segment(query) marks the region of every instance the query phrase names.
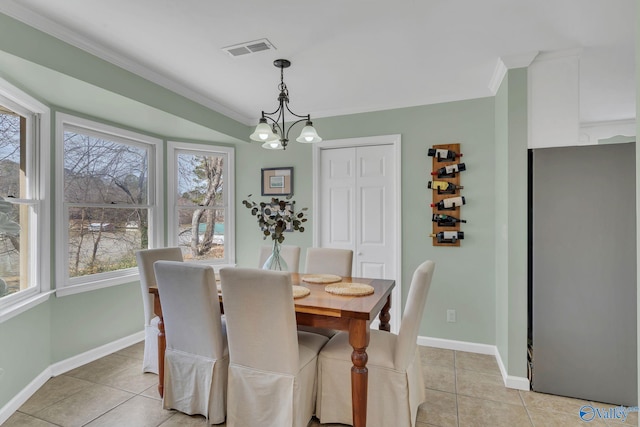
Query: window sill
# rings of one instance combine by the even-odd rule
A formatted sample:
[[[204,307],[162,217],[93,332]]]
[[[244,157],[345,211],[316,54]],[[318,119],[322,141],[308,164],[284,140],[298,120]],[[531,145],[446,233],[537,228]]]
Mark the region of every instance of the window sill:
[[[46,302],[53,293],[53,291],[46,291],[26,298],[8,306],[0,309],[0,324],[44,302]]]
[[[139,281],[139,275],[136,268],[136,272],[115,277],[100,279],[92,281],[88,281],[78,284],[70,284],[60,288],[56,289],[56,296],[62,297],[95,290],[109,287]]]

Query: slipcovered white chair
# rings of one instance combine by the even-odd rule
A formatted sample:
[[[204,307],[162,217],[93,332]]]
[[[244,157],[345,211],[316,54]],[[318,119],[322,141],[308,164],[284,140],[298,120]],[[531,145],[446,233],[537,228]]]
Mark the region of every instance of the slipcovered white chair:
[[[367,427],[384,427],[393,426],[404,427],[415,426],[418,407],[425,399],[424,383],[419,352],[416,341],[435,265],[433,261],[426,261],[418,267],[414,273],[398,335],[383,331],[371,330],[370,343],[367,349],[368,386]],[[335,423],[352,424],[351,374],[351,354],[353,350],[348,341],[348,334],[339,331],[320,352],[318,363],[318,385],[316,414],[321,423]]]
[[[294,273],[299,273],[300,246],[286,245],[281,245],[280,253],[287,265],[289,272]],[[260,252],[258,268],[261,268],[271,254],[273,249],[273,245],[264,245],[260,247]]]
[[[329,248],[307,248],[305,272],[308,274],[332,274],[344,277],[348,277],[352,276],[352,270],[353,252],[352,250]]]
[[[316,384],[317,354],[328,339],[324,336],[297,331],[290,273],[241,268],[222,268],[220,272],[221,283],[228,334],[230,359],[228,383],[227,427],[259,426],[264,427],[306,427],[314,413]]]
[[[207,265],[169,261],[157,261],[154,266],[158,288],[162,304],[166,340],[163,409],[174,409],[187,414],[200,414],[206,416],[210,424],[218,424],[225,421],[226,411],[226,392],[229,357],[225,326],[221,318],[220,306],[213,267]]]
[[[170,247],[168,248],[161,248],[141,250],[137,251],[136,255],[141,285],[145,325],[145,340],[143,358],[143,372],[150,372],[158,374],[158,318],[153,311],[153,296],[149,292],[149,286],[156,286],[156,280],[153,265],[157,260],[183,261],[181,249],[177,247]]]
[[[307,248],[306,263],[305,268],[306,274],[333,274],[338,276],[347,277],[352,276],[352,272],[353,250],[329,248]],[[297,330],[321,334],[330,338],[334,336],[337,332],[336,330],[323,328],[319,328],[307,326],[299,326]]]

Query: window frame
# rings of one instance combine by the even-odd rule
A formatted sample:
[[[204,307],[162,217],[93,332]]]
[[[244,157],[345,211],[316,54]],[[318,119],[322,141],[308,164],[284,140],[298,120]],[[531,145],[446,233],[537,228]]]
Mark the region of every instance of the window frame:
[[[167,141],[167,235],[168,246],[178,246],[176,225],[178,212],[177,199],[177,154],[184,153],[210,155],[218,153],[226,155],[226,163],[223,171],[225,205],[219,207],[225,209],[225,232],[224,236],[225,256],[224,260],[199,260],[191,262],[212,265],[216,271],[223,267],[236,265],[235,250],[235,148],[228,146],[203,144],[175,141]]]
[[[51,111],[47,106],[0,77],[0,102],[4,105],[27,119],[26,133],[27,195],[27,199],[7,199],[18,204],[35,206],[35,213],[29,217],[29,255],[28,280],[33,281],[34,285],[22,291],[0,298],[0,323],[29,309],[42,302],[46,301],[51,293],[50,234],[50,201],[49,197],[50,151],[51,119]]]
[[[160,247],[164,245],[164,223],[163,218],[164,206],[162,170],[163,160],[163,141],[158,138],[95,121],[63,113],[56,113],[56,120],[56,258],[56,295],[63,296],[133,282],[139,280],[139,273],[136,267],[120,270],[69,278],[69,260],[68,217],[69,203],[65,201],[64,186],[64,131],[70,128],[76,131],[82,131],[91,136],[104,138],[117,142],[135,145],[141,145],[149,148],[148,195],[147,203],[149,227],[148,243],[149,248]]]

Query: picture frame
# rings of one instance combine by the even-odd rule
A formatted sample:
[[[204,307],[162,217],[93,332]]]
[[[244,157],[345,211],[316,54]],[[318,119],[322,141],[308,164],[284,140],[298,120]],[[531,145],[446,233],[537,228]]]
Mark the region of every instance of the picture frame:
[[[275,168],[261,168],[261,196],[285,196],[293,194],[293,167],[279,167]]]
[[[295,201],[287,202],[284,210],[294,212],[290,215],[294,217],[295,211]],[[293,225],[292,221],[288,221],[286,224],[285,232],[293,232]],[[279,211],[279,206],[276,204],[268,204],[268,206],[272,212],[276,212]],[[264,213],[266,206],[262,210],[262,214],[265,220],[267,220],[269,216]],[[263,227],[263,231],[267,228]],[[271,215],[273,218],[273,214]]]

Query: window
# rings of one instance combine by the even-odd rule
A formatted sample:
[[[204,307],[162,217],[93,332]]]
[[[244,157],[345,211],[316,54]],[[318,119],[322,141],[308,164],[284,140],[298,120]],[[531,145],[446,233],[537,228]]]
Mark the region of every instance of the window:
[[[59,114],[57,129],[58,135],[58,153],[62,158],[57,162],[59,193],[57,199],[62,201],[59,219],[59,241],[65,243],[58,253],[61,257],[59,282],[66,286],[83,285],[82,289],[101,287],[134,280],[137,273],[135,251],[159,245],[161,235],[159,197],[156,186],[157,180],[155,175],[159,140],[142,135],[90,121]]]
[[[173,142],[168,143],[168,186],[169,202],[168,224],[170,245],[181,247],[185,259],[221,265],[235,264],[234,237],[233,182],[234,148]]]
[[[48,259],[42,256],[41,251],[47,253],[47,209],[42,201],[46,192],[42,179],[46,175],[48,160],[46,155],[41,156],[40,148],[43,144],[40,137],[49,133],[49,113],[46,107],[10,85],[5,80],[0,80],[0,312],[7,313],[4,309],[28,297],[36,295],[42,290],[48,290],[48,286],[43,285],[41,278],[48,275]]]

